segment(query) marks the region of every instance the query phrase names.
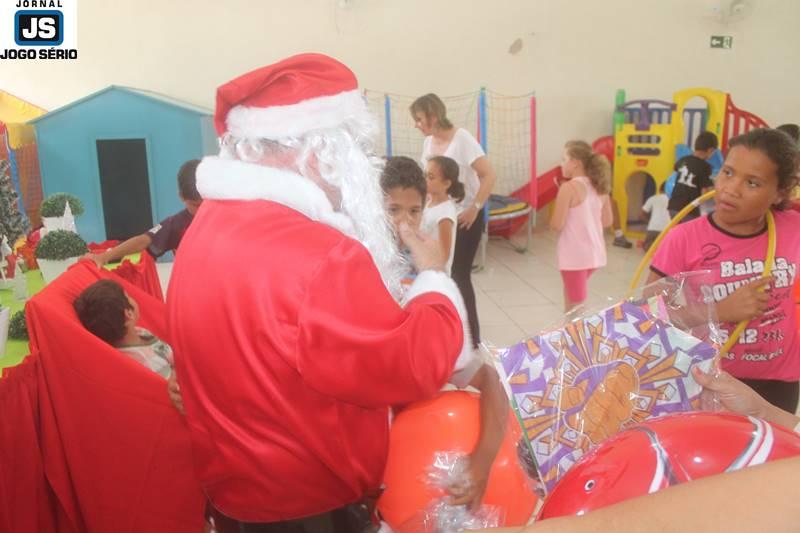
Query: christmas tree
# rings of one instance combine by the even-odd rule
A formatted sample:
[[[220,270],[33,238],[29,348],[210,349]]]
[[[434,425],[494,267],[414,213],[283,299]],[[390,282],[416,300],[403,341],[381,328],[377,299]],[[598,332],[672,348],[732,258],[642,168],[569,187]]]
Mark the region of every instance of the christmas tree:
[[[10,172],[10,166],[8,160],[0,160],[0,238],[4,235],[8,237],[8,242],[12,245],[21,236],[26,235],[29,230],[29,226],[27,218],[24,214],[20,213],[17,193],[12,182]]]

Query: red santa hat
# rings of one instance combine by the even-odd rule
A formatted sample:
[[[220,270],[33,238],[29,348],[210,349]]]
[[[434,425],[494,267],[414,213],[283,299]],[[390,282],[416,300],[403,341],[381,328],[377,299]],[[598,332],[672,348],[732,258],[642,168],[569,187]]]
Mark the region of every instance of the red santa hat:
[[[333,58],[320,54],[300,54],[258,69],[243,75],[217,88],[215,124],[219,136],[228,133],[239,138],[258,138],[275,139],[301,136],[313,130],[335,128],[349,118],[367,118],[369,113],[363,97],[358,90],[357,79],[350,69]]]

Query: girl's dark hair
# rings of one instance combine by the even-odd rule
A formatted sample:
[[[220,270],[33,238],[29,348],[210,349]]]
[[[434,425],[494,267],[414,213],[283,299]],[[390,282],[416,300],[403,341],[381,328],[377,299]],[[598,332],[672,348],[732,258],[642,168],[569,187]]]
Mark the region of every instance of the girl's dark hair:
[[[177,177],[180,195],[185,200],[194,201],[198,201],[202,199],[196,187],[196,173],[200,160],[194,159],[185,162],[179,169]]]
[[[602,154],[595,153],[590,145],[584,141],[574,140],[567,142],[565,148],[570,158],[581,162],[587,175],[598,194],[609,194],[611,187],[611,168],[608,159]]]
[[[797,124],[788,123],[778,126],[776,129],[785,133],[791,137],[794,141],[796,143],[800,142],[800,126]]]
[[[416,99],[409,108],[413,118],[416,119],[415,114],[422,113],[429,119],[435,117],[439,127],[446,130],[452,128],[453,125],[446,115],[446,107],[442,100],[435,94],[430,93]]]
[[[73,302],[73,306],[82,325],[91,333],[113,346],[124,337],[126,332],[125,323],[125,311],[132,307],[122,287],[114,281],[106,279],[98,281],[86,288]]]
[[[465,196],[465,189],[464,184],[459,181],[459,167],[456,161],[449,157],[445,156],[436,156],[429,159],[429,162],[435,163],[438,167],[444,179],[448,180],[451,183],[447,190],[448,195],[458,202],[461,202]]]
[[[426,183],[422,169],[416,161],[406,156],[395,156],[387,158],[380,180],[381,187],[384,193],[389,195],[389,191],[396,188],[412,188],[417,190],[422,197],[424,203],[427,192],[427,188]]]
[[[785,133],[776,129],[760,128],[755,129],[731,139],[728,144],[729,150],[737,146],[742,146],[754,150],[760,150],[775,164],[778,181],[778,190],[785,195],[783,202],[775,207],[780,210],[788,208],[790,204],[790,193],[798,183],[797,175],[800,158],[800,152],[797,144]]]

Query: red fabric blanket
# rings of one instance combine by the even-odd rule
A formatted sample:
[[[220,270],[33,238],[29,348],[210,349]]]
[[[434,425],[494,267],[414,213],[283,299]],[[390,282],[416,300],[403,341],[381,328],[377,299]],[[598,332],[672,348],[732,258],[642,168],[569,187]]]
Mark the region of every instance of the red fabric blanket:
[[[202,532],[205,500],[194,474],[190,444],[185,422],[169,401],[165,380],[84,330],[72,308],[72,301],[87,286],[100,278],[115,278],[114,274],[99,269],[90,261],[81,261],[31,299],[26,312],[33,356],[21,366],[11,370],[0,383],[0,397],[5,398],[0,427],[0,449],[4,455],[0,475],[0,531]],[[166,341],[164,303],[131,284],[121,280],[126,291],[140,304],[141,325]]]
[[[55,531],[56,517],[54,495],[45,479],[43,460],[39,444],[38,356],[34,354],[27,357],[20,365],[4,370],[0,383],[0,449],[0,532],[42,532]]]
[[[163,302],[164,298],[156,267],[155,259],[146,251],[141,253],[141,258],[139,262],[135,264],[129,260],[124,260],[113,272],[130,283],[142,289],[149,294]]]
[[[149,294],[163,301],[164,299],[162,290],[158,276],[155,260],[147,251],[143,251],[140,255],[140,259],[136,264],[126,258],[114,271],[115,273],[132,284],[142,289]],[[119,240],[107,240],[99,243],[92,242],[87,244],[89,251],[93,253],[101,253],[110,249],[119,244]]]
[[[121,242],[118,240],[107,240],[98,243],[96,242],[87,243],[87,246],[90,252],[95,253],[101,253],[106,251],[112,248]]]

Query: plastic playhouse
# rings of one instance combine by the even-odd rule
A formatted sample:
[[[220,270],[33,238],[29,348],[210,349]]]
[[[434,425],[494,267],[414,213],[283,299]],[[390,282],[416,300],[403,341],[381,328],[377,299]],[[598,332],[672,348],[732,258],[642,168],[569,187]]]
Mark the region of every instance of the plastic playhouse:
[[[767,126],[766,122],[754,114],[741,110],[735,106],[729,94],[717,90],[705,88],[689,88],[674,93],[672,102],[654,99],[626,100],[625,90],[617,91],[614,119],[614,158],[612,193],[619,207],[622,229],[629,238],[639,239],[645,235],[635,227],[629,227],[637,217],[642,204],[671,174],[676,160],[687,153],[691,153],[694,140],[701,131],[710,131],[716,134],[720,141],[720,148],[724,153],[729,139],[752,129]],[[691,102],[704,101],[704,106],[690,107]]]

